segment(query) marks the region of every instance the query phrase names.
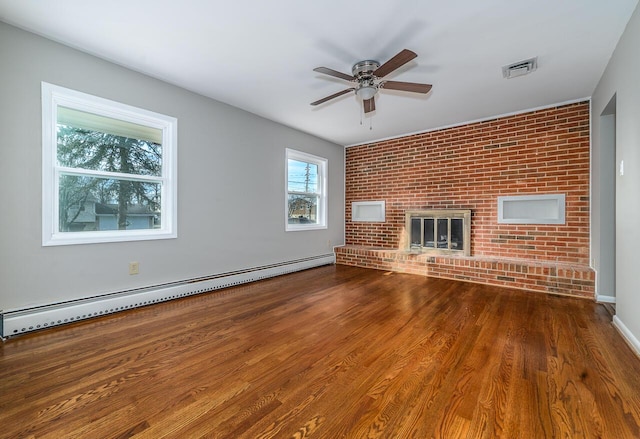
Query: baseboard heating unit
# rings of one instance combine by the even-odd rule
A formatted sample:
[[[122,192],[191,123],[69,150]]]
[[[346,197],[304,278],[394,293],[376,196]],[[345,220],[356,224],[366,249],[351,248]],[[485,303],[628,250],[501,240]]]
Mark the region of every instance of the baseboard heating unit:
[[[303,270],[335,263],[335,254],[328,254],[241,270],[165,284],[111,293],[88,298],[49,304],[23,309],[0,311],[0,334],[3,339],[9,337],[94,317],[198,294]]]

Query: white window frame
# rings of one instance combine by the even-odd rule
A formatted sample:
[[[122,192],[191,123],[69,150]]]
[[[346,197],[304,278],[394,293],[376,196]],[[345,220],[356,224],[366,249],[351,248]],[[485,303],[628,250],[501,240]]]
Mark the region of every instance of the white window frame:
[[[177,238],[177,119],[175,118],[73,90],[43,82],[42,84],[42,246],[48,246],[146,240]],[[157,177],[148,177],[149,181],[161,183],[161,204],[160,211],[162,216],[160,228],[151,229],[65,232],[59,232],[59,186],[61,170],[69,171],[57,163],[57,113],[60,106],[161,130],[162,134],[162,174]],[[129,175],[111,172],[80,170],[80,174],[119,179],[130,177]],[[147,176],[136,176],[136,180],[144,181]]]
[[[285,208],[284,212],[285,218],[285,231],[295,231],[327,229],[327,191],[328,159],[292,149],[286,148],[285,167]],[[318,195],[317,218],[317,223],[301,224],[289,224],[288,217],[288,207],[289,187],[288,183],[289,171],[289,159],[314,164],[318,166],[318,186],[320,193]]]

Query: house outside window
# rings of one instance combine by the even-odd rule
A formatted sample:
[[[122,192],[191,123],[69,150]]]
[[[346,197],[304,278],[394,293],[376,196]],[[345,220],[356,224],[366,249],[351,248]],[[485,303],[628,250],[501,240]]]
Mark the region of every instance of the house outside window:
[[[176,168],[177,120],[173,118],[42,82],[43,133],[43,246],[172,238],[176,237]]]
[[[286,231],[294,231],[327,228],[327,198],[326,194],[327,182],[327,159],[291,149],[286,149]]]

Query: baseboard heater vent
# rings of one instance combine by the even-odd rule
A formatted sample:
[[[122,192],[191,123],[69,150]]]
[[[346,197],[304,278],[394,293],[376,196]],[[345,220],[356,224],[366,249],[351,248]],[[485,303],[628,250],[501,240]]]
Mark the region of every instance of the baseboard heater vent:
[[[3,339],[9,337],[94,317],[198,294],[303,270],[335,263],[335,254],[328,254],[263,266],[171,283],[107,294],[88,298],[45,305],[29,308],[0,312],[0,332]]]

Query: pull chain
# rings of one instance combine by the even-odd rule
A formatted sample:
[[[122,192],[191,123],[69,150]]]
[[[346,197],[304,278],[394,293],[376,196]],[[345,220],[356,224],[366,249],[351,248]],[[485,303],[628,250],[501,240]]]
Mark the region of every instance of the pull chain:
[[[364,111],[364,107],[362,106],[360,106],[361,111],[360,112],[360,123],[361,127],[363,125]],[[369,129],[372,130],[372,122],[373,116],[372,116],[370,117],[369,118],[370,125]]]
[[[360,108],[360,125],[365,125],[362,123],[362,119],[364,118],[364,106],[361,105]],[[369,119],[369,131],[373,130],[373,116],[370,116]]]

